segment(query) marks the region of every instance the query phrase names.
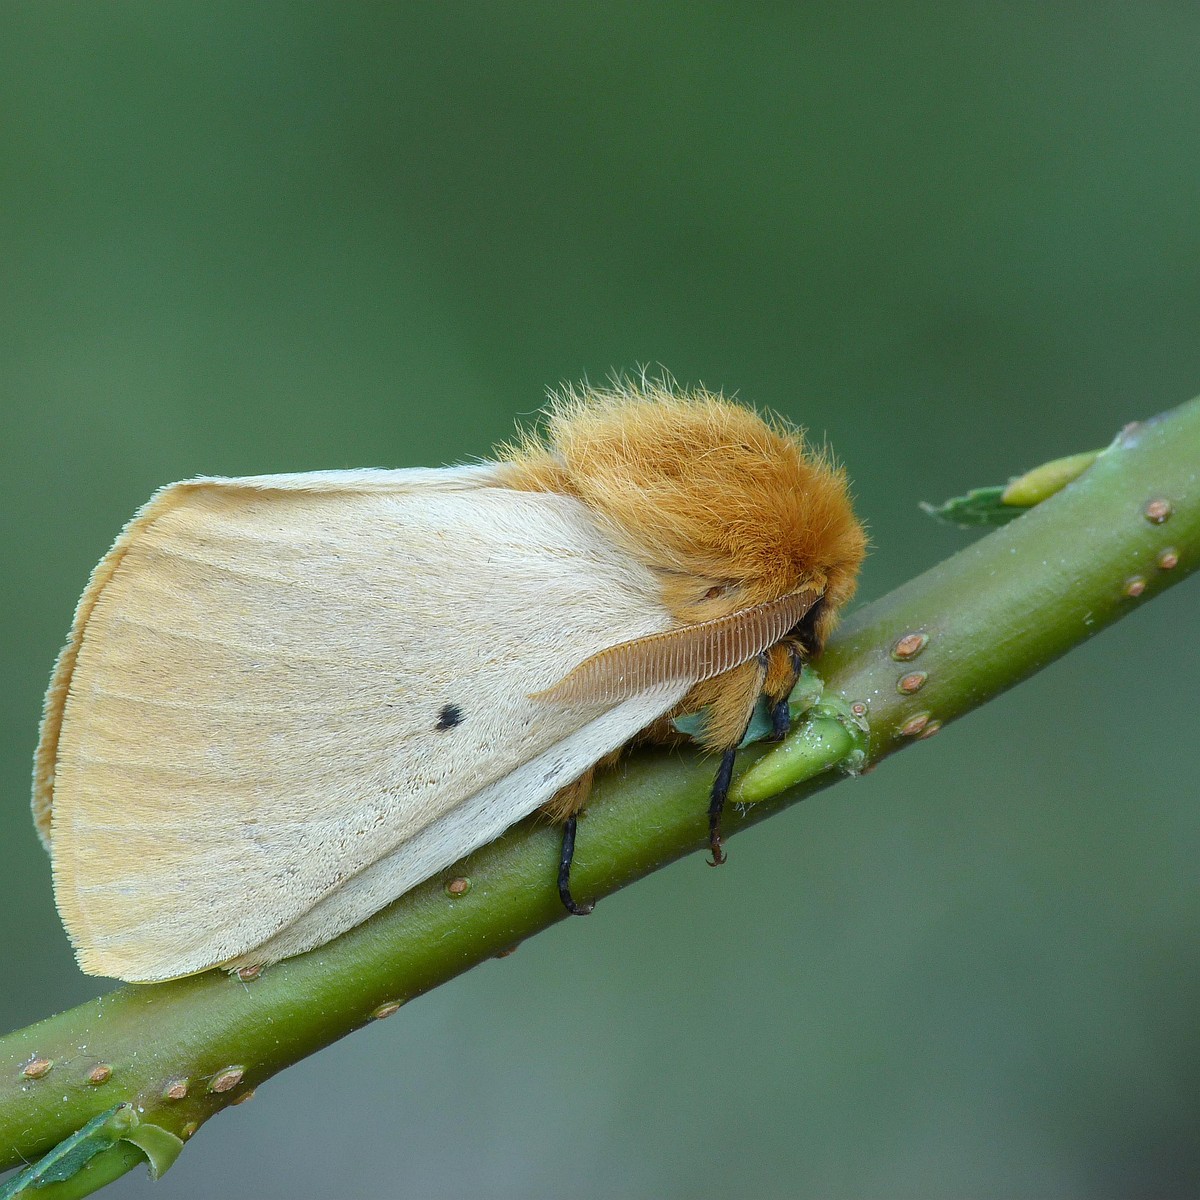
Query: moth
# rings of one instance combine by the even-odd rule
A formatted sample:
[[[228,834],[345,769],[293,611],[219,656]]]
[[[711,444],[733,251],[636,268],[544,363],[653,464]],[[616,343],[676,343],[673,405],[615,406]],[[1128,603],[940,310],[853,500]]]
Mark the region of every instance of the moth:
[[[780,736],[788,726],[787,697],[805,660],[818,653],[853,588],[866,544],[841,471],[789,426],[708,391],[622,380],[607,388],[568,389],[553,399],[540,428],[499,449],[495,461],[443,469],[329,471],[239,478],[198,478],[164,487],[135,515],[93,572],[49,685],[35,761],[33,817],[52,860],[56,901],[83,971],[139,982],[266,965],[324,944],[539,808],[564,825],[559,891],[568,911],[588,911],[569,890],[576,821],[597,770],[635,741],[679,741],[673,718],[705,711],[700,742],[721,756],[708,808],[712,862],[722,862],[721,815],[739,741],[764,693]]]

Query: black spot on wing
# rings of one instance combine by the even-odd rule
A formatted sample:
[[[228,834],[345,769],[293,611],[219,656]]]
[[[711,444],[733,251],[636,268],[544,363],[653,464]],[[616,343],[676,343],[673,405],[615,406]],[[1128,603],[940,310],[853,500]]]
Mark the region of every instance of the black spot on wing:
[[[456,704],[446,704],[440,711],[435,727],[439,731],[448,730],[462,723],[464,715],[461,709]]]

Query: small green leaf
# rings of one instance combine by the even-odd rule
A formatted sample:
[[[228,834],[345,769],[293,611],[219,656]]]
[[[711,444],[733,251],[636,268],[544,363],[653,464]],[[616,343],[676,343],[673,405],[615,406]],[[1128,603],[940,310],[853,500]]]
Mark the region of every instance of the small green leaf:
[[[924,512],[942,522],[963,528],[1004,525],[1060,490],[1078,477],[1093,464],[1102,451],[1091,451],[1059,458],[1043,464],[1010,481],[1007,485],[976,488],[962,496],[950,498],[938,506],[923,501],[920,506]]]
[[[798,680],[789,697],[789,705],[793,723],[820,702],[824,690],[824,680],[809,665],[805,663]]]
[[[758,699],[742,740],[739,744],[739,748],[764,739],[770,735],[772,728],[771,707],[765,696],[760,695]]]
[[[93,1156],[73,1175],[68,1179],[47,1183],[36,1190],[23,1192],[22,1196],[30,1200],[79,1200],[92,1195],[125,1174],[146,1162],[144,1154],[139,1148],[122,1139]]]
[[[121,1103],[99,1115],[57,1145],[42,1158],[19,1173],[0,1189],[0,1200],[11,1200],[35,1189],[71,1178],[91,1159],[127,1135],[138,1121],[131,1104]]]
[[[1096,459],[1102,451],[1097,450],[1063,457],[1044,464],[1013,480],[1004,490],[1001,498],[1003,503],[1010,506],[1031,507],[1057,492],[1082,474]]]
[[[1007,505],[1003,502],[1004,486],[975,488],[962,496],[950,498],[940,505],[934,505],[923,501],[920,506],[923,511],[941,522],[963,528],[995,526],[1005,524],[1023,513],[1025,509]]]
[[[123,1135],[123,1139],[138,1147],[146,1156],[149,1166],[149,1172],[152,1178],[158,1179],[173,1165],[184,1145],[181,1138],[157,1125],[143,1121]]]
[[[762,758],[735,782],[729,796],[737,803],[749,804],[768,799],[833,767],[840,767],[845,773],[856,774],[865,763],[868,727],[865,717],[859,716],[841,699],[835,696],[818,703],[809,709],[806,719],[776,748]]]
[[[147,1159],[151,1177],[157,1179],[173,1164],[184,1145],[179,1137],[156,1125],[140,1121],[131,1104],[121,1103],[94,1118],[56,1146],[41,1159],[14,1176],[0,1190],[0,1200],[15,1200],[19,1197],[31,1197],[33,1192],[72,1179],[97,1156],[112,1149],[119,1141],[128,1142],[137,1148]],[[93,1188],[86,1187],[77,1194],[88,1195]],[[52,1194],[63,1195],[58,1188]]]
[[[701,708],[695,712],[672,718],[672,725],[679,732],[689,737],[695,741],[701,741],[707,717],[707,709]]]

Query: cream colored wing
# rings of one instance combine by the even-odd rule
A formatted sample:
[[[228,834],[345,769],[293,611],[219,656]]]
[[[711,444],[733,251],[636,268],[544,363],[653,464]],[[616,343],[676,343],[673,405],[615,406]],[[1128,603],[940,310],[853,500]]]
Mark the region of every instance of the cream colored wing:
[[[128,548],[145,527],[192,490],[204,487],[243,488],[249,491],[300,491],[313,493],[402,492],[436,490],[462,491],[474,487],[498,485],[503,468],[494,463],[449,468],[367,469],[268,475],[238,478],[204,477],[162,487],[130,520],[111,549],[94,570],[75,613],[70,638],[57,660],[47,694],[34,767],[33,816],[41,840],[49,848],[52,794],[59,729],[78,650],[93,607]]]
[[[524,816],[679,700],[688,683],[663,682],[628,700],[561,705],[532,699],[590,656],[619,642],[660,632],[671,626],[650,573],[614,546],[572,498],[495,487],[497,467],[453,472],[339,472],[240,480],[200,480],[165,488],[138,514],[92,577],[49,692],[37,762],[35,813],[52,850],[57,903],[84,970],[138,982],[170,978],[229,963],[267,963],[325,942]]]

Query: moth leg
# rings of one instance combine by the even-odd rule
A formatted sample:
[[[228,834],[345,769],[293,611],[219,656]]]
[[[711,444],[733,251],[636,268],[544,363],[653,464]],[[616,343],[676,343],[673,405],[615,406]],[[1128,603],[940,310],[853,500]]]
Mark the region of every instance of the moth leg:
[[[575,901],[570,890],[570,871],[574,853],[577,822],[577,814],[573,814],[565,821],[557,882],[560,899],[564,907],[570,914],[581,916],[588,915],[594,910],[595,904],[591,901],[580,904]]]
[[[710,729],[725,730],[724,745],[718,744],[712,748],[722,750],[722,759],[712,786],[708,811],[711,858],[708,863],[715,867],[727,861],[722,846],[721,826],[723,811],[732,779],[737,749],[748,727],[768,673],[768,654],[764,653],[721,677],[722,686],[710,705]]]
[[[768,665],[763,687],[763,691],[771,705],[770,709],[772,728],[769,740],[780,741],[789,733],[791,718],[789,697],[799,678],[805,657],[799,642],[790,638],[773,646],[768,652]]]
[[[570,872],[575,846],[578,813],[584,807],[591,791],[595,770],[593,766],[577,779],[560,790],[542,806],[542,811],[554,821],[563,824],[563,838],[557,879],[559,895],[564,907],[573,915],[586,915],[594,909],[593,903],[578,904],[572,896],[570,889]]]
[[[558,891],[564,907],[573,915],[587,915],[594,910],[594,902],[577,903],[570,892],[570,872],[574,854],[578,814],[584,807],[590,795],[596,771],[612,766],[619,758],[624,748],[620,748],[603,757],[576,780],[562,788],[540,809],[552,822],[564,824],[563,836],[558,875]]]
[[[736,746],[724,752],[717,775],[712,786],[708,811],[710,848],[712,856],[708,861],[711,866],[723,865],[727,857],[723,850],[721,827],[723,811],[732,778],[736,755]]]

